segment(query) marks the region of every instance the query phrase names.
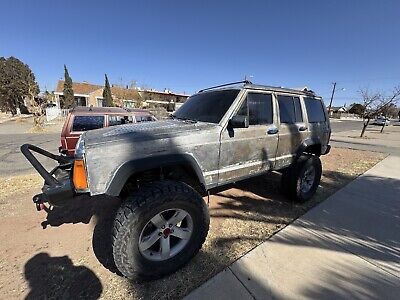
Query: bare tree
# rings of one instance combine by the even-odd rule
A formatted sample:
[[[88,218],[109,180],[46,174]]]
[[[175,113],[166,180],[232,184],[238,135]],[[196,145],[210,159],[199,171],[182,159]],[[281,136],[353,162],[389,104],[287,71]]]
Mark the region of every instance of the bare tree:
[[[389,107],[396,104],[400,99],[400,86],[396,86],[392,92],[389,96],[385,96],[382,92],[371,92],[367,89],[361,90],[360,93],[363,99],[363,104],[364,109],[363,118],[364,122],[360,137],[363,137],[366,129],[370,122],[371,118],[373,118],[386,113]],[[381,133],[383,131],[385,124],[382,126]]]

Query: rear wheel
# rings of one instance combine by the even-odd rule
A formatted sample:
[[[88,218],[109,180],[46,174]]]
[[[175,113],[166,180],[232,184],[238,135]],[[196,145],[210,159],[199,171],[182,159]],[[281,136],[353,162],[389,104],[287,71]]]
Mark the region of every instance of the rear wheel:
[[[151,184],[139,190],[127,198],[119,210],[114,223],[113,242],[113,254],[116,266],[123,275],[131,279],[155,279],[175,271],[183,266],[198,252],[205,240],[209,226],[209,217],[207,207],[201,196],[189,186],[181,182],[167,181],[159,181]]]
[[[319,157],[312,155],[302,155],[293,166],[285,170],[282,174],[281,188],[284,193],[290,198],[299,202],[303,202],[310,199],[315,193],[319,185],[322,173],[322,166]]]

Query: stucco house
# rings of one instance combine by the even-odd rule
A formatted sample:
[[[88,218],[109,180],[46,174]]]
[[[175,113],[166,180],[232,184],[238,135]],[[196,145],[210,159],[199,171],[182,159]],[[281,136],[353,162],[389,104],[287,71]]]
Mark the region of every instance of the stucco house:
[[[112,86],[111,91],[115,106],[131,108],[145,106],[150,106],[154,107],[165,106],[172,101],[178,106],[186,101],[188,95],[177,93],[167,90],[161,91],[157,91],[153,89],[140,89],[116,86]],[[104,87],[86,82],[73,82],[73,88],[75,100],[77,106],[85,106],[102,107],[104,103],[103,92]],[[64,81],[60,79],[54,92],[56,108],[63,108],[63,97]]]
[[[104,103],[103,95],[103,91],[104,87],[99,85],[91,84],[87,82],[73,82],[72,86],[74,93],[75,102],[77,106],[85,106],[102,107]],[[136,89],[124,88],[115,86],[111,86],[111,91],[112,95],[115,105],[122,107],[133,107],[142,101],[141,97],[139,93]],[[55,98],[55,103],[58,108],[63,108],[63,102],[64,94],[63,96],[64,80],[59,80],[56,88],[54,92]]]

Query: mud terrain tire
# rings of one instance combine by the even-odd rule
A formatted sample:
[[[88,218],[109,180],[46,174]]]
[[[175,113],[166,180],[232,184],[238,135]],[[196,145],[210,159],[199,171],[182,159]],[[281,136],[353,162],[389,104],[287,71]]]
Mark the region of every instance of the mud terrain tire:
[[[114,222],[112,239],[113,255],[116,267],[126,278],[137,280],[149,280],[156,279],[173,272],[184,266],[191,258],[197,254],[205,240],[209,229],[209,216],[207,207],[201,196],[193,189],[185,183],[165,180],[152,183],[143,187],[136,192],[126,198],[126,199],[119,209]],[[174,210],[186,212],[190,216],[191,232],[190,237],[186,239],[185,244],[175,255],[156,261],[152,260],[152,256],[145,256],[143,250],[139,246],[143,245],[142,235],[147,226],[153,226],[157,231],[159,226],[154,226],[152,222],[155,216],[161,215]],[[158,248],[161,254],[162,250],[161,244],[153,246]],[[157,234],[161,236],[158,242],[159,244],[164,237],[162,233]],[[171,246],[173,237],[171,232]],[[168,248],[170,241],[168,237]],[[151,251],[149,255],[153,255]]]
[[[318,156],[312,155],[302,155],[297,161],[294,165],[288,168],[282,173],[281,186],[281,190],[288,198],[301,203],[306,201],[310,199],[315,193],[319,185],[322,173],[322,167],[321,162]],[[302,185],[305,179],[305,175],[311,170],[314,174],[308,181],[308,188],[301,188],[307,184]]]

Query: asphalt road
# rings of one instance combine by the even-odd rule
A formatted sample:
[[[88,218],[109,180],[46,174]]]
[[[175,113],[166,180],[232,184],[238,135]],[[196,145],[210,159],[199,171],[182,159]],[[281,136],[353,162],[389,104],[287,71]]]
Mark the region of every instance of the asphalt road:
[[[36,145],[57,154],[60,143],[60,133],[26,133],[32,126],[31,119],[26,122],[22,123],[13,122],[15,121],[0,124],[0,177],[6,177],[21,174],[31,173],[36,172],[20,151],[20,146],[25,143],[28,143]],[[49,159],[42,159],[40,155],[36,157],[48,168],[55,166],[55,162]]]
[[[363,124],[363,122],[361,121],[347,120],[332,120],[331,123],[332,132],[341,132],[346,131],[359,129],[361,133],[361,131]]]
[[[55,133],[27,133],[32,126],[32,120],[28,120],[22,123],[13,122],[15,121],[0,124],[0,177],[6,177],[20,174],[33,173],[34,169],[20,152],[20,146],[25,143],[30,143],[38,146],[50,151],[50,152],[57,153],[60,142],[60,130],[55,129]],[[349,120],[343,121],[335,121],[337,120],[331,122],[332,130],[334,132],[340,132],[355,129],[360,129],[361,131],[362,122]],[[40,156],[38,156],[38,160],[42,161],[46,168],[50,168],[55,165],[54,161],[48,159],[44,159]]]

